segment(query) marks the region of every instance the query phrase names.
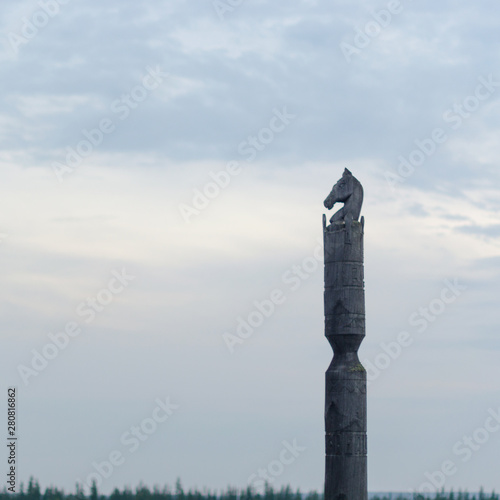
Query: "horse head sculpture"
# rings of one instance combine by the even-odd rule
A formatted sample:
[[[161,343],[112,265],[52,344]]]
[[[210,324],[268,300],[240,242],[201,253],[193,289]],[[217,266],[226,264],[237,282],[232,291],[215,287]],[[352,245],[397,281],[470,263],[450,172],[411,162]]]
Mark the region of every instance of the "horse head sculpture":
[[[341,179],[335,184],[331,192],[324,202],[324,206],[328,209],[332,209],[335,203],[340,202],[344,203],[344,206],[334,214],[329,223],[345,221],[346,217],[352,220],[358,221],[360,214],[363,201],[363,189],[361,183],[354,177],[350,171],[346,168]]]

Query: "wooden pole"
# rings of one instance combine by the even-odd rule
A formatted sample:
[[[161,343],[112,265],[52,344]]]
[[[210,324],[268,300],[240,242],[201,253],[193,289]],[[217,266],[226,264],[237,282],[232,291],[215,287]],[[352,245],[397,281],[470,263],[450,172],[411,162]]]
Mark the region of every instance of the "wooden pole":
[[[344,220],[334,221],[328,227],[323,216],[323,224],[325,263],[325,334],[334,351],[334,357],[326,373],[325,423],[326,439],[325,500],[367,500],[367,433],[366,371],[358,359],[358,349],[365,335],[365,310],[363,248],[364,220],[356,221],[350,214],[346,214]]]

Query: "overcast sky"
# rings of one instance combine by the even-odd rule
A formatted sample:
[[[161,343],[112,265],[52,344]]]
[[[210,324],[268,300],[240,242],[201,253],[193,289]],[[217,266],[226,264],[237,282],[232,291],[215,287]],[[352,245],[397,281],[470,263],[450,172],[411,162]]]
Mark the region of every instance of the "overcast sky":
[[[500,432],[499,295],[500,258],[499,173],[500,49],[496,2],[432,1],[220,0],[133,2],[129,0],[15,0],[0,4],[2,89],[0,116],[1,208],[0,226],[2,415],[6,413],[7,387],[18,387],[18,479],[36,476],[44,487],[53,484],[73,491],[75,483],[97,479],[103,492],[127,485],[174,483],[179,476],[186,487],[259,486],[259,477],[268,474],[273,484],[322,490],[324,474],[324,373],[333,355],[323,332],[321,234],[322,202],[347,166],[364,186],[367,335],[359,353],[370,377],[368,400],[369,490],[427,490],[444,482],[444,488],[499,489]],[[6,453],[1,470],[7,472]]]

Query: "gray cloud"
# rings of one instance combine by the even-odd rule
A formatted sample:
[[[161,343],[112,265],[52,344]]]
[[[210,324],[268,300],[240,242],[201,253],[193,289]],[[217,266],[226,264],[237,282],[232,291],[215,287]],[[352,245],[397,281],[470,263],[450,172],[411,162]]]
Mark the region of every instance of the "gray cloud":
[[[496,348],[498,260],[496,256],[498,171],[494,149],[499,124],[496,92],[455,131],[442,114],[474,92],[480,76],[500,78],[498,28],[492,15],[498,4],[486,0],[475,6],[464,0],[402,2],[404,9],[382,33],[348,63],[340,50],[387,2],[291,0],[286,2],[246,1],[220,21],[210,0],[161,0],[146,6],[130,0],[73,0],[15,55],[4,35],[0,59],[5,72],[1,82],[0,133],[5,212],[0,229],[10,236],[0,247],[0,267],[4,281],[1,323],[6,346],[1,366],[3,381],[17,377],[17,363],[29,361],[31,349],[42,347],[47,335],[73,317],[75,305],[98,291],[116,265],[128,265],[138,276],[137,284],[92,326],[23,394],[24,474],[40,472],[42,481],[70,488],[116,445],[120,431],[148,414],[150,401],[166,392],[177,397],[186,408],[182,418],[101,489],[136,481],[163,482],[181,475],[188,485],[219,487],[231,482],[244,485],[251,472],[274,457],[273,443],[300,435],[312,453],[282,480],[304,488],[322,488],[322,377],[332,354],[322,332],[322,278],[320,269],[233,358],[220,338],[275,287],[284,287],[281,274],[310,254],[320,230],[321,202],[344,167],[353,163],[366,188],[366,275],[369,330],[362,354],[371,359],[401,331],[411,329],[408,317],[438,297],[445,278],[466,280],[470,289],[421,335],[371,388],[372,489],[409,488],[442,456],[438,443],[453,442],[478,424],[464,406],[491,405],[495,400],[498,362],[486,352]],[[238,144],[268,125],[273,109],[285,107],[297,118],[191,226],[183,223],[176,202],[191,201],[193,190],[209,180],[209,171],[239,158]],[[103,118],[110,117],[117,128],[96,149],[96,154],[62,186],[54,179],[49,167]],[[406,156],[437,127],[445,128],[450,137],[391,196],[383,173],[398,170],[398,155]],[[110,106],[140,83],[148,68],[158,65],[169,77],[122,121]],[[23,15],[29,18],[40,8],[35,0],[0,5],[0,21],[5,34],[20,33]],[[498,479],[494,456],[487,449],[477,460],[485,472],[466,483],[454,477],[454,488]],[[395,450],[420,450],[418,456],[385,453],[390,442]],[[60,467],[45,459],[50,448]],[[81,454],[67,460],[77,446]],[[409,225],[418,216],[419,228]],[[411,398],[411,411],[403,408]]]
[[[457,227],[456,231],[466,234],[475,235],[481,236],[489,238],[496,238],[500,237],[500,224],[495,224],[487,226],[481,226],[465,225]]]
[[[345,61],[338,44],[354,37],[356,27],[362,27],[373,17],[363,6],[337,2],[335,12],[315,2],[294,1],[277,7],[262,2],[237,8],[221,22],[208,1],[196,11],[188,2],[162,3],[144,8],[127,1],[109,3],[104,7],[96,2],[73,2],[65,6],[57,17],[20,51],[19,57],[6,63],[7,78],[2,82],[4,99],[1,111],[11,122],[3,143],[6,149],[32,150],[34,165],[61,158],[60,150],[79,143],[82,128],[94,128],[102,117],[110,115],[109,105],[139,83],[147,65],[158,64],[174,78],[194,84],[180,95],[168,97],[172,82],[167,81],[122,123],[117,122],[117,131],[107,138],[99,149],[106,152],[129,151],[160,154],[178,161],[206,158],[225,160],[235,157],[239,143],[265,125],[273,107],[287,105],[298,117],[296,124],[264,156],[274,159],[348,161],[359,157],[379,159],[396,169],[398,154],[407,155],[415,147],[414,140],[426,138],[435,127],[443,126],[442,112],[471,93],[479,76],[490,74],[498,64],[498,53],[481,34],[493,26],[480,12],[472,13],[466,3],[454,4],[454,21],[449,21],[447,5],[432,6],[432,18],[428,15],[430,3],[406,4],[402,14],[350,64]],[[473,179],[471,165],[452,162],[445,146],[435,158],[430,158],[408,182],[423,189],[435,189],[438,184],[450,190]],[[67,111],[54,110],[29,118],[19,103],[21,99],[56,95],[60,98],[76,99]]]

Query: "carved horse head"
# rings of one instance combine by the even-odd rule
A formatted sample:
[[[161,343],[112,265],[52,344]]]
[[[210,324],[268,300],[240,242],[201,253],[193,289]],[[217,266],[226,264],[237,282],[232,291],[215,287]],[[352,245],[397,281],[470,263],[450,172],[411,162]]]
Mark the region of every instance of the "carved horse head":
[[[345,169],[342,177],[334,186],[331,192],[324,202],[324,206],[328,209],[333,208],[334,204],[338,202],[344,203],[344,207],[337,211],[330,220],[331,223],[345,220],[346,216],[352,216],[352,220],[359,220],[363,198],[363,189],[360,182],[356,179],[348,169]]]

